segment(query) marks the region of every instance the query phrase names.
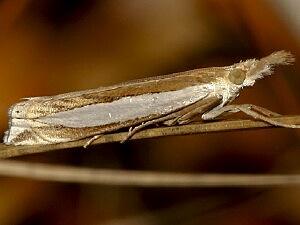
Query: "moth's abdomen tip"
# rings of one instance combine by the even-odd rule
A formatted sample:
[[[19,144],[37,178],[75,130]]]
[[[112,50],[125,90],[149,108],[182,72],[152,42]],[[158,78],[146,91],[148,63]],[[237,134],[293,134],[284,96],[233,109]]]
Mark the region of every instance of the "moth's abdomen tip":
[[[262,59],[262,60],[267,61],[268,64],[275,65],[289,65],[294,63],[295,62],[295,58],[293,54],[291,52],[283,50],[279,51],[277,51]]]

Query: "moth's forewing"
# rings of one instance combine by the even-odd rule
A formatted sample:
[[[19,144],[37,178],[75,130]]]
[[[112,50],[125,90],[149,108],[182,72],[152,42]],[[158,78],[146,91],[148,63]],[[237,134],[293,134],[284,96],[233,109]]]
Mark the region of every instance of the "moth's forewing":
[[[182,91],[191,87],[205,85],[216,81],[217,78],[223,76],[224,69],[218,68],[209,68],[190,71],[157,77],[146,78],[104,88],[101,88],[52,96],[40,97],[33,98],[16,104],[10,109],[10,128],[6,135],[5,139],[6,143],[15,144],[41,144],[63,142],[80,139],[98,134],[114,131],[124,127],[133,126],[149,120],[163,116],[195,102],[203,98],[208,94],[206,88],[204,93],[198,93],[193,90],[184,93],[191,93],[185,97],[180,96]],[[100,110],[90,111],[84,114],[78,114],[82,116],[77,118],[80,120],[88,120],[90,117],[88,113],[96,114],[102,112],[101,107],[105,104],[111,104],[113,108],[117,101],[125,98],[132,97],[133,102],[142,96],[153,95],[160,99],[160,93],[170,93],[175,92],[179,94],[178,99],[186,101],[185,105],[173,107],[177,100],[167,102],[169,97],[165,97],[165,107],[171,107],[162,114],[162,111],[154,112],[150,110],[147,115],[147,112],[136,117],[133,116],[121,121],[112,121],[102,125],[103,115],[98,121],[94,119],[96,123],[92,126],[70,126],[65,124],[70,118],[75,110],[83,110],[87,112],[88,107],[98,105]],[[54,118],[63,113],[68,114],[65,121],[54,123]],[[150,101],[149,99],[143,103],[146,107]],[[123,106],[122,110],[126,113],[126,107]],[[130,108],[130,101],[128,102],[128,108]],[[193,97],[193,101],[189,100]],[[131,111],[136,109],[131,108]]]
[[[11,108],[10,118],[36,118],[53,114],[58,112],[65,111],[93,104],[111,102],[126,96],[133,96],[152,93],[158,93],[166,91],[172,91],[182,89],[186,87],[214,82],[220,77],[225,75],[224,67],[214,67],[208,68],[194,70],[149,78],[136,80],[107,87],[103,87],[84,91],[74,92],[54,96],[38,97],[22,102],[16,104]]]

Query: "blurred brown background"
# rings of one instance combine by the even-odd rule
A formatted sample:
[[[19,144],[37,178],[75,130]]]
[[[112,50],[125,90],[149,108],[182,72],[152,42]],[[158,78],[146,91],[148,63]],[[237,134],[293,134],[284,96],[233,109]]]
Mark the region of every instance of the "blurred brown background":
[[[142,0],[101,0],[1,0],[0,5],[0,128],[2,134],[7,128],[7,108],[22,97],[49,95],[113,84],[126,80],[187,70],[201,67],[229,65],[242,59],[265,56],[273,51],[283,49],[293,52],[300,59],[299,39],[300,35],[300,0]],[[0,185],[0,224],[28,225],[45,224],[83,225],[114,224],[167,224],[188,225],[200,224],[213,225],[300,225],[300,187],[272,188],[181,189],[171,188],[125,188],[90,185],[60,184],[2,177]],[[236,173],[300,173],[300,150],[299,131],[287,129],[270,129],[213,134],[131,141],[125,144],[108,144],[92,147],[87,150],[82,148],[69,151],[60,151],[17,158],[23,160],[94,167],[203,173],[209,172]],[[243,91],[236,103],[253,103],[283,114],[300,114],[299,59],[295,66],[278,68],[273,76],[257,82],[255,87]]]

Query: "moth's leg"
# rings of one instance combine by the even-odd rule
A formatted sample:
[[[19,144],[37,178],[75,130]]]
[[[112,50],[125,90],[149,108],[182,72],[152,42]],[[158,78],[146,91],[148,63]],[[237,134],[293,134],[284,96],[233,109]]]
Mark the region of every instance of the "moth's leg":
[[[175,118],[180,111],[179,111],[175,113],[172,113],[163,117],[147,121],[148,122],[143,122],[143,123],[139,125],[134,127],[133,129],[131,126],[125,139],[120,142],[123,143],[128,140],[136,133],[148,126],[159,123],[163,122],[167,120],[171,120],[171,119]]]
[[[155,124],[162,123],[166,122],[167,120],[169,122],[175,120],[176,122],[176,119],[181,117],[181,116],[186,114],[188,112],[197,107],[197,104],[195,103],[191,105],[180,110],[167,115],[163,117],[147,121],[148,122],[143,122],[142,124],[135,127],[134,128],[130,127],[127,137],[123,140],[120,142],[122,143],[126,142],[125,141],[130,139],[134,134],[148,126]]]
[[[177,123],[180,125],[187,124],[191,122],[195,117],[200,115],[215,107],[220,104],[221,100],[220,98],[215,97],[211,97],[204,100],[198,102],[197,107],[193,109],[185,114],[181,116],[177,119]]]
[[[171,126],[177,124],[186,124],[192,121],[192,119],[215,107],[216,106],[220,103],[221,99],[216,97],[209,97],[196,102],[193,104],[185,108],[184,111],[181,111],[181,114],[172,119],[164,121],[163,124],[169,126]]]
[[[248,105],[251,109],[255,111],[268,117],[276,117],[281,116],[281,114],[274,112],[259,106],[248,104],[244,104],[245,108]],[[218,112],[222,114],[219,115],[214,117],[215,118],[221,116],[223,116],[221,117],[229,115],[236,112],[232,111],[231,109],[230,111],[222,112],[223,111]]]
[[[220,102],[220,99],[216,98],[209,98],[207,99],[198,101],[195,103],[180,110],[160,118],[155,119],[145,122],[140,125],[137,126],[132,129],[132,127],[130,128],[127,137],[120,143],[124,143],[127,140],[131,138],[134,134],[148,126],[155,124],[162,123],[166,125],[171,125],[176,124],[178,120],[184,116],[184,120],[188,120],[193,117],[197,114],[201,112],[202,113],[207,110],[212,108]]]
[[[253,105],[249,104],[245,104],[243,105],[230,105],[219,108],[214,109],[202,115],[202,119],[205,120],[210,120],[215,118],[223,114],[228,112],[231,113],[242,112],[254,118],[255,119],[261,120],[273,125],[282,127],[291,128],[300,128],[300,125],[288,124],[280,122],[275,119],[268,117],[253,110],[253,109],[257,109],[260,108],[261,110],[261,107],[257,107]]]
[[[120,142],[121,143],[123,143],[128,140],[136,133],[144,128],[153,124],[156,124],[162,122],[166,120],[170,120],[172,118],[176,117],[176,115],[171,114],[167,115],[167,116],[152,120],[145,122],[133,128],[134,127],[130,127],[128,133],[128,134],[125,139]],[[103,135],[95,135],[87,141],[83,147],[86,148],[93,142]]]
[[[257,112],[269,117],[273,117],[280,116],[282,115],[278,113],[272,111],[259,106],[254,105],[250,105],[251,107],[251,109],[255,110]]]
[[[200,105],[201,101],[199,101],[195,103],[178,111],[174,112],[163,117],[162,117],[144,122],[143,123],[139,125],[134,127],[135,128],[130,127],[128,133],[128,134],[125,139],[120,142],[123,143],[131,138],[133,135],[146,127],[150,126],[154,124],[163,123],[167,122],[166,126],[167,125],[172,125],[174,122],[174,125],[177,121],[177,119],[181,118],[181,116],[185,115],[190,112],[199,107],[197,106]],[[83,147],[85,148],[89,146],[92,142],[98,139],[101,135],[96,135],[89,139]]]
[[[99,137],[103,135],[96,135],[94,136],[87,141],[84,145],[83,147],[86,148],[93,142],[99,138]]]

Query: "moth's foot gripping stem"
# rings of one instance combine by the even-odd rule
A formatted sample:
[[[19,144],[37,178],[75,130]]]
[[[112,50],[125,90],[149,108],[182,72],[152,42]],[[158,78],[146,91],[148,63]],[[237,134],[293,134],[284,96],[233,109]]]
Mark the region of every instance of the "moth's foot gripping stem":
[[[242,112],[251,117],[255,119],[263,121],[275,126],[283,127],[288,128],[300,128],[300,125],[290,124],[289,124],[276,120],[276,116],[278,116],[281,114],[276,113],[264,108],[250,104],[245,104],[241,105],[228,105],[221,108],[212,110],[202,115],[202,119],[205,120],[210,120],[218,117],[224,114]]]

